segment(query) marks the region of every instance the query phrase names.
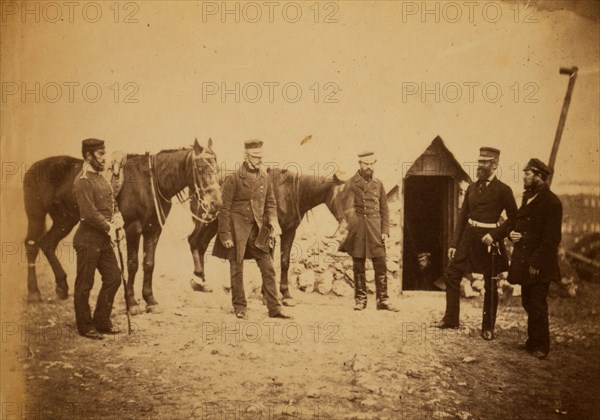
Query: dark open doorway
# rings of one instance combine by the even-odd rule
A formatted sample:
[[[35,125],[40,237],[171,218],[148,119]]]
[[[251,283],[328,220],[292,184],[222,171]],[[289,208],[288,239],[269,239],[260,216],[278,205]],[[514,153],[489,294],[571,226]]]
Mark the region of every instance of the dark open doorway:
[[[446,258],[449,229],[452,218],[449,200],[453,193],[453,179],[448,176],[410,176],[405,179],[404,186],[404,218],[403,271],[403,290],[439,290],[433,283],[442,277],[447,258]]]

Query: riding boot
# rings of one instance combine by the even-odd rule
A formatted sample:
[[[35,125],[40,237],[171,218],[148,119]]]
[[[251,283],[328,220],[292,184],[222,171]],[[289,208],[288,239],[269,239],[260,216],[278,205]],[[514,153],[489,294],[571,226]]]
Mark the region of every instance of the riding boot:
[[[359,274],[355,273],[354,276],[355,298],[355,303],[354,310],[362,310],[366,308],[367,304],[366,278],[365,274]]]
[[[377,310],[387,310],[395,312],[399,311],[399,309],[389,302],[389,297],[387,291],[387,275],[378,275],[375,279],[376,286],[376,290]]]

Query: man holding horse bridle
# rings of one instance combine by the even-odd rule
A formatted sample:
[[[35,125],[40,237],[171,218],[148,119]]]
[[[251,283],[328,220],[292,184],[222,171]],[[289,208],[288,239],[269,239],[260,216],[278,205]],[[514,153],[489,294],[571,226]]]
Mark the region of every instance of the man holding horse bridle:
[[[239,170],[225,180],[222,189],[222,206],[218,215],[218,238],[215,242],[213,255],[230,261],[230,270],[232,301],[236,317],[242,319],[247,319],[247,305],[243,283],[243,259],[255,259],[262,275],[262,289],[270,317],[283,318],[291,318],[283,312],[277,294],[273,260],[270,251],[280,230],[277,215],[276,202],[270,178],[262,168],[262,140],[245,141],[245,152],[244,161]]]
[[[389,300],[387,288],[387,273],[385,241],[389,238],[389,213],[386,193],[382,182],[373,176],[376,159],[372,150],[358,155],[360,168],[349,182],[349,186],[354,194],[354,205],[356,220],[350,227],[348,236],[339,249],[349,253],[353,259],[353,267],[355,294],[355,310],[365,310],[367,303],[367,297],[365,267],[366,258],[371,258],[375,274],[376,296],[376,306],[378,310],[399,311]]]
[[[123,227],[123,220],[119,213],[115,211],[115,203],[111,186],[101,173],[104,169],[106,160],[104,140],[88,139],[82,141],[82,153],[84,160],[81,173],[76,176],[74,184],[74,193],[80,213],[80,223],[74,238],[74,246],[77,256],[77,273],[75,282],[74,303],[76,322],[79,334],[87,338],[99,340],[103,338],[102,334],[115,334],[119,332],[112,324],[110,319],[114,298],[121,280],[119,267],[110,240],[116,236],[116,230]],[[96,268],[100,272],[102,279],[102,286],[99,293],[93,317],[89,304],[89,296],[93,285]]]

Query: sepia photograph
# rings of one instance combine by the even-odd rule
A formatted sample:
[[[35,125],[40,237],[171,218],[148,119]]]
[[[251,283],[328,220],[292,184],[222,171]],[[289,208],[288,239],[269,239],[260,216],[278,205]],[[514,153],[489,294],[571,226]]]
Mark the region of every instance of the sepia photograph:
[[[0,0],[0,243],[0,420],[60,420],[441,419],[600,419],[600,2],[593,0],[248,0]]]

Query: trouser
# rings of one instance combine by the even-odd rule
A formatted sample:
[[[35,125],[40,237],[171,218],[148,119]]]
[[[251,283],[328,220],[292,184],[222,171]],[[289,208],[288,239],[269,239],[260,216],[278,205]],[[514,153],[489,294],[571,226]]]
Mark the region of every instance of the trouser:
[[[266,301],[269,315],[274,315],[281,311],[281,305],[277,296],[275,270],[271,253],[263,251],[256,247],[255,243],[258,235],[258,228],[255,224],[251,231],[247,244],[245,252],[246,257],[250,256],[256,261],[262,276],[262,292],[263,296]],[[244,261],[237,261],[231,258],[230,263],[231,289],[233,306],[236,313],[246,309],[247,305],[243,281],[243,267]]]
[[[550,345],[548,311],[547,299],[549,288],[549,282],[538,282],[528,285],[522,285],[522,303],[524,308],[528,315],[528,326],[527,330],[528,334],[526,345],[528,349],[533,351],[538,350],[548,353]]]
[[[385,302],[389,299],[387,289],[387,275],[386,256],[374,257],[371,259],[375,273],[376,297],[377,303]],[[365,267],[366,258],[353,257],[353,269],[355,293],[355,301],[358,303],[362,303],[366,302],[367,298]]]
[[[446,308],[443,321],[450,325],[458,327],[460,314],[460,285],[463,275],[463,271],[457,267],[450,263],[445,273],[446,295]],[[497,313],[498,301],[498,293],[496,284],[492,285],[492,281],[491,274],[484,275],[484,283],[485,287],[483,308],[482,325],[482,330],[494,330]]]
[[[102,233],[86,232],[78,232],[74,245],[77,257],[77,272],[74,289],[74,305],[77,328],[79,333],[83,334],[94,328],[99,329],[107,329],[113,327],[110,318],[115,295],[121,283],[121,275],[117,261],[108,236]],[[89,302],[89,296],[93,287],[96,268],[101,273],[102,285],[98,295],[94,314],[92,318]]]

